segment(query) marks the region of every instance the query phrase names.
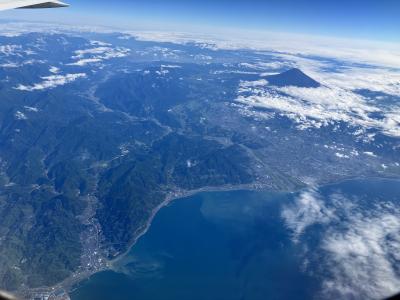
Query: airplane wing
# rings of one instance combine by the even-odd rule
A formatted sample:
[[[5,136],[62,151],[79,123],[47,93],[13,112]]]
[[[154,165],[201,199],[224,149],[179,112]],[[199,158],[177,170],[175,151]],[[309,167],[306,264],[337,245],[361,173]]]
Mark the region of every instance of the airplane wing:
[[[45,0],[0,0],[0,11],[2,10],[15,9],[26,9],[45,8],[49,8],[66,7],[69,5],[67,4],[57,0],[51,0],[53,1]]]

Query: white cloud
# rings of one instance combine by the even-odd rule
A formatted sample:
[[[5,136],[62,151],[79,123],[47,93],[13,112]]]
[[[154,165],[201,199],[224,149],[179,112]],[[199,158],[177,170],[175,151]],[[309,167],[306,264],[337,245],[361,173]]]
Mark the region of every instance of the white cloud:
[[[181,66],[177,65],[161,65],[161,68],[167,68],[174,69],[178,69],[183,68]]]
[[[17,111],[15,114],[15,118],[18,120],[26,120],[28,119],[25,114],[20,111]]]
[[[30,59],[25,61],[19,62],[13,62],[8,60],[0,65],[0,67],[7,68],[19,68],[23,66],[28,65],[42,64],[47,63],[43,60]]]
[[[132,36],[128,35],[123,35],[125,36],[119,36],[118,39],[123,40],[127,40],[132,39]]]
[[[20,45],[0,45],[0,54],[4,56],[12,56],[22,52],[22,46]]]
[[[400,214],[399,209],[390,204],[384,203],[367,212],[359,210],[348,212],[348,220],[345,224],[345,230],[339,231],[333,227],[327,231],[326,236],[322,244],[322,249],[328,252],[328,263],[332,278],[324,281],[324,294],[340,295],[340,298],[379,299],[393,295],[400,291],[400,276],[396,273],[394,265],[400,263]],[[343,201],[350,201],[348,198]]]
[[[251,68],[251,69],[263,71],[268,70],[275,70],[289,67],[294,67],[295,65],[288,62],[277,61],[273,61],[271,62],[267,62],[247,63],[241,63],[239,66],[247,68]]]
[[[160,76],[164,76],[170,73],[170,71],[169,70],[165,70],[161,69],[160,71],[155,71],[156,74]]]
[[[368,68],[348,67],[339,72],[313,72],[312,76],[324,84],[339,87],[348,90],[367,89],[373,91],[380,92],[400,97],[400,72],[382,68]]]
[[[349,155],[338,152],[336,152],[335,155],[336,157],[341,158],[350,158],[350,156]]]
[[[208,61],[213,59],[213,57],[208,55],[198,54],[199,55],[195,55],[193,56],[195,60],[202,61]]]
[[[0,64],[0,67],[5,68],[17,68],[21,67],[21,64],[13,62],[8,62]]]
[[[79,66],[85,66],[89,64],[94,63],[100,62],[103,60],[99,58],[88,58],[86,59],[81,59],[73,63],[68,64],[68,65]]]
[[[17,68],[25,65],[29,65],[41,63],[45,61],[41,60],[28,59],[24,61],[20,61],[30,55],[35,54],[35,52],[28,48],[25,48],[20,45],[9,44],[7,45],[0,45],[0,58],[2,61],[0,67],[7,68]]]
[[[39,109],[35,107],[25,106],[24,105],[24,109],[27,111],[32,112],[39,112]]]
[[[301,193],[293,205],[288,206],[284,207],[282,212],[282,216],[285,222],[288,227],[293,233],[293,238],[294,242],[298,242],[301,236],[308,227],[317,223],[324,224],[328,223],[335,217],[334,212],[331,208],[326,207],[323,201],[315,189],[311,189]]]
[[[105,42],[94,40],[90,41],[90,44],[94,46],[111,46],[111,44]]]
[[[312,259],[317,264],[318,268],[308,266],[305,270],[322,279],[322,298],[353,299],[382,299],[400,291],[400,275],[396,269],[400,261],[400,207],[392,203],[383,201],[367,204],[359,199],[353,197],[350,199],[341,194],[332,194],[325,198],[315,190],[305,191],[295,199],[295,203],[284,207],[282,216],[287,226],[293,234],[293,241],[298,244],[300,239],[305,250],[304,259]],[[301,239],[302,235],[315,224],[319,224],[319,242],[311,247],[307,244],[306,239]],[[311,235],[317,231],[311,231]]]
[[[269,51],[296,55],[317,56],[345,60],[350,62],[363,63],[396,68],[400,68],[400,44],[395,43],[326,37],[283,33],[281,32],[257,32],[236,30],[232,31],[227,30],[205,34],[196,33],[152,31],[133,31],[129,30],[123,31],[117,31],[111,28],[96,26],[85,26],[37,23],[21,22],[9,22],[0,24],[0,35],[7,36],[16,36],[30,32],[59,33],[71,32],[78,33],[84,32],[113,33],[117,32],[122,34],[122,38],[127,39],[131,37],[145,41],[149,41],[170,42],[179,44],[196,43],[199,47],[213,50],[224,49],[248,49],[260,51]]]
[[[213,71],[210,73],[214,75],[225,74],[238,74],[257,75],[260,73],[256,72],[249,71],[231,70],[216,70],[218,71]]]
[[[297,56],[301,55],[306,56],[316,56],[339,59],[351,62],[363,63],[396,68],[400,68],[400,44],[360,40],[354,40],[315,36],[297,35],[284,33],[262,32],[224,32],[212,34],[195,34],[179,32],[163,32],[148,31],[144,32],[129,32],[132,36],[139,40],[148,41],[171,42],[179,44],[195,43],[211,50],[226,49],[231,50],[246,49],[284,53]]]
[[[17,86],[15,89],[23,91],[30,91],[43,90],[50,89],[70,83],[80,78],[82,78],[86,77],[86,73],[77,73],[77,74],[55,75],[48,76],[44,77],[42,77],[43,81],[41,83],[37,83],[31,86],[21,85]]]
[[[365,152],[364,153],[364,154],[372,157],[378,157],[372,152],[367,151]]]
[[[298,68],[322,84],[328,86],[338,87],[350,91],[364,89],[388,94],[400,97],[400,70],[391,68],[371,66],[356,67],[354,64],[343,61],[336,61],[334,62],[325,60],[280,53],[276,53],[272,56],[279,61],[276,62],[285,69],[294,68]],[[275,60],[270,63],[275,63]],[[266,75],[271,75],[267,73]]]
[[[51,73],[56,74],[60,72],[60,69],[58,67],[52,66],[51,66],[49,70]]]
[[[261,80],[251,81],[241,81],[240,86],[239,93],[248,92],[252,92],[252,90],[247,88],[249,88],[262,87],[267,85],[268,83],[268,81],[264,79],[259,79]]]
[[[263,107],[278,111],[295,121],[298,125],[299,129],[314,127],[318,128],[339,122],[345,122],[355,127],[360,127],[368,129],[374,128],[380,130],[386,135],[400,137],[400,106],[394,106],[390,108],[384,107],[380,107],[376,104],[369,103],[364,97],[351,91],[338,86],[322,86],[318,88],[302,88],[290,86],[281,88],[269,86],[265,80],[257,80],[259,81],[242,82],[239,87],[236,101],[251,107]],[[372,112],[381,114],[384,118],[377,118],[371,117]]]
[[[120,47],[114,48],[110,47],[103,46],[99,47],[81,50],[77,50],[72,58],[78,61],[68,64],[71,65],[80,66],[84,66],[88,64],[95,63],[114,58],[119,58],[124,57],[128,55],[131,50],[126,48]]]
[[[170,60],[172,59],[174,60],[179,59],[180,55],[184,52],[180,50],[169,49],[171,48],[156,46],[152,46],[154,47],[149,47],[143,50],[137,50],[136,53],[137,54],[141,56],[152,56],[156,58],[161,58]]]

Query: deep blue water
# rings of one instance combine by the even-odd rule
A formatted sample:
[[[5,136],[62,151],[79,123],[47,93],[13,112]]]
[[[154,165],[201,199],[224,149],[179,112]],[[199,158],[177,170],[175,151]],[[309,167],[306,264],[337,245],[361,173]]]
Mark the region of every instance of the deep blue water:
[[[365,215],[371,218],[382,209],[382,215],[390,213],[397,218],[400,199],[400,181],[371,179],[348,181],[312,190],[312,194],[324,208],[316,211],[314,206],[300,206],[302,192],[285,194],[245,191],[219,192],[204,193],[176,201],[159,212],[149,230],[139,241],[126,257],[119,261],[115,271],[102,272],[81,283],[72,295],[72,300],[133,299],[166,299],[183,300],[190,299],[241,300],[334,298],[345,296],[332,289],[324,291],[327,280],[341,281],[332,271],[332,265],[339,264],[335,259],[337,255],[329,254],[322,247],[325,237],[336,229],[335,237],[349,226],[363,224]],[[310,216],[320,220],[308,226],[295,242],[293,228],[283,216],[284,210],[296,213],[305,208],[305,213],[298,214],[296,221],[308,222]],[[325,221],[332,210],[336,216],[332,221]],[[393,260],[394,268],[399,267],[398,261]],[[357,295],[362,295],[363,291],[359,290]]]

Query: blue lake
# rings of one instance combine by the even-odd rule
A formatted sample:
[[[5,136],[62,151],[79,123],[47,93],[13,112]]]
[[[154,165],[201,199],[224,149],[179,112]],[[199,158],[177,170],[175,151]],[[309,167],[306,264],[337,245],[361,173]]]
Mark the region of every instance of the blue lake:
[[[326,299],[386,296],[394,292],[400,276],[400,259],[396,252],[400,250],[400,198],[400,181],[369,179],[348,181],[336,184],[293,193],[277,193],[242,191],[204,193],[178,200],[159,212],[148,231],[131,250],[129,254],[117,263],[114,271],[101,272],[81,283],[71,296],[72,300],[133,299],[172,299],[176,300],[197,299],[233,300],[252,299]],[[354,249],[347,246],[356,243],[361,246]],[[385,263],[385,270],[373,265]],[[372,237],[368,235],[368,227],[373,231]],[[371,281],[368,288],[362,280]],[[371,268],[376,269],[376,274],[371,273]],[[380,220],[385,220],[385,224],[379,225]],[[367,256],[371,250],[371,259]]]

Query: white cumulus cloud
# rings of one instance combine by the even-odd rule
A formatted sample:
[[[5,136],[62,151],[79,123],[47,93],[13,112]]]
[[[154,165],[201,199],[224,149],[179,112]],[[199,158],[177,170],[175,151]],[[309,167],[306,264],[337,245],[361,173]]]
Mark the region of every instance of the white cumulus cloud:
[[[400,276],[398,268],[400,261],[400,207],[394,203],[382,201],[366,204],[356,198],[350,198],[338,193],[323,197],[315,188],[301,193],[292,205],[288,205],[283,208],[282,215],[286,225],[292,233],[293,240],[297,245],[300,241],[306,243],[302,237],[308,229],[307,234],[313,234],[312,226],[318,224],[320,233],[319,241],[315,247],[304,244],[306,260],[314,259],[314,263],[318,264],[317,272],[308,265],[305,271],[311,271],[322,280],[321,298],[352,299],[382,299],[400,291]]]
[[[293,240],[297,243],[299,239],[304,232],[308,227],[317,223],[324,224],[328,223],[335,217],[334,212],[331,208],[326,207],[322,199],[315,189],[312,189],[302,192],[293,204],[284,208],[282,212],[282,216],[287,226],[293,233]]]
[[[77,73],[77,74],[55,75],[48,76],[42,77],[43,81],[30,86],[24,85],[20,85],[15,88],[15,89],[23,91],[33,91],[50,89],[70,83],[80,78],[82,78],[86,77],[86,73]]]
[[[400,106],[384,107],[380,106],[379,103],[371,103],[368,99],[353,91],[337,84],[332,78],[329,85],[324,85],[318,88],[303,88],[291,86],[278,88],[278,87],[269,86],[267,80],[260,80],[241,83],[238,89],[238,96],[235,100],[250,107],[262,107],[277,111],[287,116],[297,123],[299,129],[314,127],[318,128],[339,122],[344,122],[355,127],[359,127],[367,129],[375,128],[379,130],[383,133],[390,136],[400,137]],[[378,118],[374,118],[374,113],[378,114],[383,117]]]
[[[400,277],[393,266],[400,263],[400,213],[399,209],[385,203],[376,207],[374,212],[360,210],[349,214],[344,231],[338,231],[333,228],[328,231],[322,245],[322,249],[328,252],[328,264],[333,276],[324,282],[325,294],[333,294],[348,298],[367,299],[380,299],[397,293],[400,289]]]
[[[75,55],[71,58],[77,61],[73,62],[68,65],[84,66],[88,64],[95,63],[114,58],[119,58],[124,57],[128,55],[131,50],[126,48],[120,47],[114,48],[107,46],[102,46],[98,47],[80,50],[75,51]],[[94,45],[98,45],[98,41],[97,43]]]

